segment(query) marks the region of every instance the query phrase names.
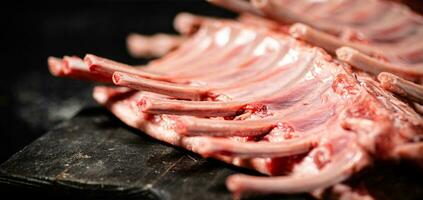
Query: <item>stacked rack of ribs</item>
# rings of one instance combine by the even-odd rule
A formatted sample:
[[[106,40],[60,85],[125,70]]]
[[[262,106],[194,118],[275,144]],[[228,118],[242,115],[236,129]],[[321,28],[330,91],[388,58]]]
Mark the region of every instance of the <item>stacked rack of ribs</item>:
[[[236,21],[190,16],[186,14],[177,18],[175,25],[186,34],[184,39],[177,38],[178,48],[143,67],[135,67],[89,54],[83,59],[77,57],[49,58],[49,68],[53,75],[111,83],[119,87],[99,86],[94,89],[93,95],[97,102],[106,107],[121,120],[130,126],[139,129],[152,137],[176,146],[180,146],[203,156],[216,158],[238,166],[250,168],[274,177],[257,177],[245,175],[232,175],[227,180],[227,188],[237,196],[246,193],[288,193],[315,192],[339,184],[355,173],[370,165],[376,160],[409,160],[422,164],[423,149],[422,136],[423,122],[421,117],[409,104],[383,89],[383,85],[398,86],[387,81],[381,84],[367,73],[356,71],[347,64],[334,58],[322,49],[298,40],[285,33],[287,26],[280,26],[271,21],[249,16]],[[414,84],[405,93],[415,90],[417,98],[422,92],[419,85]],[[381,74],[381,80],[392,80],[388,76]],[[344,190],[343,195],[351,195],[352,190]],[[406,81],[395,76],[395,80]]]
[[[392,72],[412,80],[419,79],[423,76],[423,44],[421,40],[423,36],[423,17],[413,12],[407,7],[400,4],[381,0],[326,0],[322,1],[296,0],[253,0],[249,1],[235,0],[210,0],[211,2],[239,12],[247,12],[270,18],[285,24],[295,24],[289,29],[293,36],[337,54],[338,58],[349,63],[354,66],[366,71],[377,74],[383,71]]]

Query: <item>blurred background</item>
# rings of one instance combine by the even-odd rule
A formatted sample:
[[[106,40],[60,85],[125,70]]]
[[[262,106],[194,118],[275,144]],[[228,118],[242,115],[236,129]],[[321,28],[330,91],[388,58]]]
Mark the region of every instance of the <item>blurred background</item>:
[[[96,105],[91,96],[92,83],[61,78],[51,76],[47,67],[47,56],[76,55],[82,57],[87,53],[93,53],[100,56],[131,64],[142,64],[148,61],[131,58],[126,49],[126,36],[133,32],[145,34],[153,34],[158,32],[175,33],[172,25],[174,16],[181,11],[185,11],[205,15],[231,17],[235,15],[213,6],[202,0],[94,0],[78,1],[64,0],[59,3],[46,1],[35,3],[21,2],[17,1],[1,9],[3,23],[2,27],[2,39],[3,49],[1,54],[2,60],[0,84],[0,163],[56,125],[74,115],[83,107]]]
[[[199,14],[233,18],[234,14],[219,8],[212,6],[203,0],[94,0],[78,1],[64,0],[62,1],[50,1],[34,2],[14,1],[8,5],[2,5],[1,12],[2,27],[1,32],[2,50],[0,55],[2,59],[0,85],[0,163],[59,123],[70,118],[83,107],[96,105],[91,97],[92,83],[52,77],[47,70],[47,56],[77,55],[83,57],[87,52],[131,64],[141,64],[148,61],[131,58],[126,51],[125,40],[128,34],[134,32],[145,34],[151,34],[159,32],[174,33],[172,24],[174,15],[183,11]],[[423,8],[421,0],[407,0],[412,9],[422,12]]]

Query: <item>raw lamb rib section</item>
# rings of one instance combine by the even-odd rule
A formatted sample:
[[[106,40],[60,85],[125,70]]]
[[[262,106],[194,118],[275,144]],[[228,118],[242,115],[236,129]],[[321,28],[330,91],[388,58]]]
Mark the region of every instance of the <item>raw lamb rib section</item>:
[[[423,76],[423,18],[405,6],[397,3],[379,0],[326,0],[320,1],[298,0],[209,0],[210,2],[241,13],[246,12],[272,19],[285,24],[293,24],[290,31],[293,36],[304,40],[312,44],[323,48],[332,53],[336,53],[340,59],[345,61],[358,68],[376,74],[384,71],[393,73],[414,81],[420,81]]]
[[[213,157],[238,166],[248,167],[269,175],[284,175],[279,177],[254,177],[243,175],[235,175],[228,178],[227,187],[236,194],[249,192],[270,193],[287,193],[310,192],[332,186],[345,180],[352,174],[371,164],[374,159],[399,160],[403,158],[421,162],[423,154],[414,153],[416,149],[422,149],[422,119],[414,110],[381,88],[379,84],[365,75],[353,76],[349,67],[336,60],[319,48],[313,47],[281,33],[238,22],[212,19],[203,21],[198,31],[188,39],[176,50],[142,68],[136,68],[92,55],[87,55],[80,76],[111,81],[122,87],[95,87],[93,97],[129,126],[136,128],[157,139],[198,153],[206,157]],[[50,67],[54,75],[65,76],[60,70],[66,65],[65,60],[51,58]]]

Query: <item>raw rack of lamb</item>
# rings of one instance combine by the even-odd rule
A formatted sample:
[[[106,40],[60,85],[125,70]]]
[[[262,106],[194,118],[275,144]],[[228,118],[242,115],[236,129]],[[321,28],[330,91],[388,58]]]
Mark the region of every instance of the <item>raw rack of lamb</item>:
[[[134,35],[128,39],[132,54],[165,55],[161,58],[150,62],[147,66],[135,67],[89,54],[82,59],[75,56],[59,58],[49,57],[48,62],[51,73],[56,76],[112,83],[118,86],[96,86],[92,95],[98,103],[106,107],[123,122],[146,133],[152,137],[176,146],[182,147],[206,157],[213,157],[237,166],[251,168],[269,176],[231,175],[227,180],[227,188],[238,197],[245,193],[294,193],[309,192],[318,195],[319,191],[334,186],[339,188],[340,197],[361,196],[339,185],[353,174],[372,164],[375,160],[409,160],[423,165],[423,119],[410,105],[408,100],[399,99],[387,90],[369,74],[353,69],[347,64],[334,58],[323,50],[289,36],[286,32],[290,27],[250,15],[243,15],[236,21],[193,16],[188,14],[180,14],[175,21],[175,27],[185,36],[181,37],[161,35],[148,38]],[[397,81],[385,82],[385,86],[393,88],[398,87],[407,95],[419,99],[423,93],[421,86],[386,72],[384,76]],[[144,42],[144,47],[140,47],[139,41]]]

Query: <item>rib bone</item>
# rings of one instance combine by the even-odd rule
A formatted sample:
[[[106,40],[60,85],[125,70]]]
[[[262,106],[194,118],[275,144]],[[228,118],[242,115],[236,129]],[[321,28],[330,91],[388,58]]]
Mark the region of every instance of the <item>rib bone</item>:
[[[139,68],[137,68],[124,64],[120,63],[104,58],[99,57],[91,54],[87,54],[84,59],[84,62],[89,66],[89,70],[102,75],[105,76],[112,77],[113,73],[117,71],[120,72],[124,72],[129,73],[143,77],[158,80],[168,80],[168,78],[159,75],[146,72]]]
[[[381,83],[381,86],[387,90],[388,90],[399,95],[406,97],[421,104],[423,104],[423,86],[414,83],[403,79],[390,73],[384,72],[383,72],[378,75],[378,79]]]
[[[319,133],[314,133],[314,131],[312,136],[306,137],[297,138],[280,142],[240,142],[226,139],[222,138],[202,137],[196,137],[186,138],[191,140],[197,144],[196,151],[204,156],[220,154],[241,157],[279,157],[295,155],[308,152],[314,147],[317,146],[318,141],[321,139],[323,131]]]
[[[152,92],[156,93],[170,96],[183,99],[199,100],[203,99],[208,96],[208,90],[203,87],[198,87],[167,82],[149,79],[141,77],[140,76],[123,72],[114,72],[113,77],[113,81],[116,85],[129,87],[135,89],[139,90]]]
[[[182,115],[186,115],[204,117],[234,116],[248,104],[245,102],[225,102],[203,101],[189,101],[177,100],[159,99],[155,99],[147,97],[141,98],[138,104],[142,111],[147,113],[156,114],[165,114]]]
[[[349,47],[342,47],[336,51],[337,57],[342,60],[360,69],[377,75],[382,72],[389,72],[401,75],[406,78],[412,80],[417,80],[423,76],[423,70],[419,68],[415,67],[403,67],[394,65],[394,64],[383,62],[371,57]]]
[[[228,178],[226,183],[229,190],[236,194],[253,192],[262,193],[290,193],[311,192],[315,190],[325,188],[342,181],[349,177],[351,173],[363,166],[367,161],[366,155],[357,147],[352,147],[351,143],[347,150],[342,151],[336,157],[332,158],[332,162],[323,168],[318,174],[306,175],[293,175],[286,177],[258,177],[246,175],[233,175]]]

